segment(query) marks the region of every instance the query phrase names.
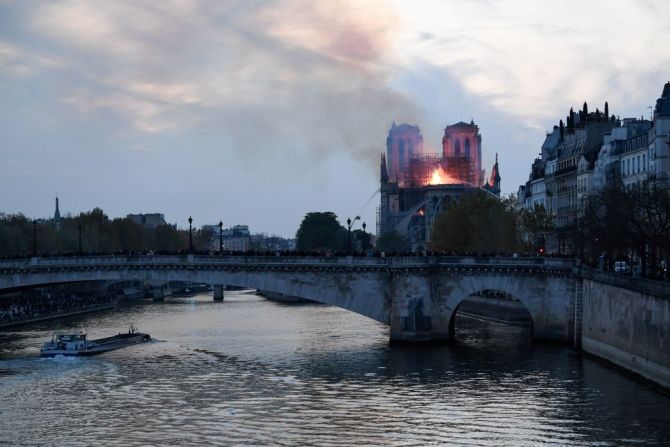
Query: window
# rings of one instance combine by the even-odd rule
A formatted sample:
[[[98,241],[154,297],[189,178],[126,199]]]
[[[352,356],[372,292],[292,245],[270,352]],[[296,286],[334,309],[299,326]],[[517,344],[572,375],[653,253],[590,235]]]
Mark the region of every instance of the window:
[[[465,156],[469,157],[470,155],[470,142],[469,138],[466,138],[464,144],[464,148]]]
[[[643,170],[645,171],[647,170],[646,159],[646,154],[643,154],[642,157]]]
[[[455,141],[454,152],[455,156],[460,156],[461,149],[460,146],[460,140],[456,139]]]

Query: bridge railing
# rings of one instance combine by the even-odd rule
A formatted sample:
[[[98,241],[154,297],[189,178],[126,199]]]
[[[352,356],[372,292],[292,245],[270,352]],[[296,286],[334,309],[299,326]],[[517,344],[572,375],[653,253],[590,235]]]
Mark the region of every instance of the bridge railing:
[[[574,259],[533,257],[485,257],[463,256],[419,256],[377,257],[350,257],[274,256],[233,256],[173,255],[132,255],[128,256],[106,255],[100,256],[30,258],[0,261],[0,267],[7,268],[51,267],[142,264],[148,266],[155,265],[170,265],[179,264],[202,265],[238,265],[242,264],[253,265],[321,265],[326,266],[343,265],[381,267],[424,266],[436,265],[449,266],[530,266],[565,269],[575,267]]]

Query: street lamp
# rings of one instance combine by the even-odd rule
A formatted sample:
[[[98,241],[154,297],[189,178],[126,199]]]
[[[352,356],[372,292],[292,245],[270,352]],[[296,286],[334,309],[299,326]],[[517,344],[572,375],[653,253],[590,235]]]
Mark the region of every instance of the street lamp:
[[[351,235],[351,229],[355,222],[355,221],[360,219],[360,216],[356,215],[353,221],[349,218],[347,220],[348,243],[348,254],[352,255]]]
[[[36,229],[37,221],[35,220],[32,221],[33,225],[33,256],[37,256],[37,244]]]
[[[363,234],[364,232],[363,240],[361,246],[361,247],[364,251],[367,247],[367,237],[366,228],[366,224],[364,221],[362,224]],[[363,246],[366,245],[365,247]]]
[[[193,220],[191,216],[190,215],[188,219],[189,225],[189,252],[190,254],[193,250],[192,233],[192,222]]]
[[[223,241],[222,234],[222,228],[223,224],[221,220],[218,225],[219,227],[219,255],[222,255],[222,250],[223,244],[222,239]]]

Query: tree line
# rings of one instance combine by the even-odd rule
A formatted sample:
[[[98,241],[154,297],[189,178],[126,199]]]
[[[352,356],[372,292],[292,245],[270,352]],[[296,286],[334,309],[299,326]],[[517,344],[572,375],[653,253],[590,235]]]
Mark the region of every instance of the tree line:
[[[189,237],[188,230],[180,230],[170,225],[161,225],[154,228],[148,228],[127,218],[110,219],[99,207],[90,211],[62,218],[58,227],[54,221],[34,221],[22,214],[12,214],[0,213],[0,256],[27,256],[33,254],[33,243],[36,242],[37,254],[78,253],[81,233],[81,251],[85,253],[96,252],[131,251],[164,251],[174,252],[188,249]],[[193,242],[194,250],[208,250],[212,235],[210,230],[198,229],[193,231]]]
[[[619,181],[595,195],[588,197],[577,217],[571,232],[575,255],[592,264],[604,264],[611,267],[612,262],[618,260],[632,261],[639,267],[641,275],[647,277],[666,276],[667,262],[670,252],[670,191],[666,181],[651,178],[637,184],[626,186]]]

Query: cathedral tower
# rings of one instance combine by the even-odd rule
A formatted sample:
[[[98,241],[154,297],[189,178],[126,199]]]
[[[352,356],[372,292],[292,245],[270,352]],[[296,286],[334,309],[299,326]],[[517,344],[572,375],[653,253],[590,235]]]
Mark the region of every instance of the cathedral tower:
[[[387,160],[389,181],[396,183],[400,186],[403,186],[405,182],[405,176],[408,170],[410,157],[421,155],[423,152],[423,137],[418,126],[414,126],[407,124],[396,125],[394,121],[387,137]]]
[[[461,121],[455,124],[446,127],[442,142],[443,146],[443,155],[447,160],[447,169],[450,176],[457,179],[461,182],[473,186],[482,186],[484,182],[484,174],[481,168],[481,137],[478,126],[472,120],[470,124]]]

